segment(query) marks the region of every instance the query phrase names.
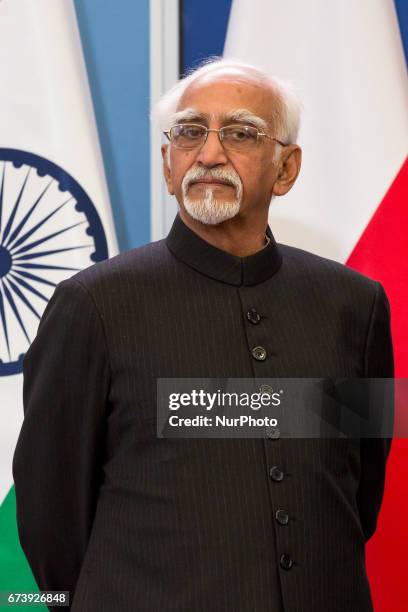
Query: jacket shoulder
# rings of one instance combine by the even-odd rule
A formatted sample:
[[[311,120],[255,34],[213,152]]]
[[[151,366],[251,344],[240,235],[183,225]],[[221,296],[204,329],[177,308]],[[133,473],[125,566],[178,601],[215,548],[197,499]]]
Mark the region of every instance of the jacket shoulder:
[[[383,304],[385,309],[389,309],[388,300],[381,283],[339,262],[287,245],[279,245],[283,260],[281,271],[283,281],[286,292],[293,294],[302,300],[303,307],[319,308],[327,313],[344,312],[352,312],[357,316],[366,320],[370,318],[374,311],[376,304]]]
[[[146,245],[128,250],[110,258],[92,265],[84,269],[72,276],[69,280],[74,281],[80,284],[85,288],[92,292],[92,289],[107,286],[110,290],[114,290],[116,286],[126,282],[130,277],[135,278],[140,282],[151,277],[151,275],[167,267],[169,260],[169,253],[164,239]]]
[[[379,283],[371,278],[341,263],[298,248],[287,245],[279,244],[279,248],[282,254],[283,260],[283,268],[287,274],[296,277],[297,282],[305,281],[314,283],[318,285],[326,285],[347,286],[373,294],[377,291]]]

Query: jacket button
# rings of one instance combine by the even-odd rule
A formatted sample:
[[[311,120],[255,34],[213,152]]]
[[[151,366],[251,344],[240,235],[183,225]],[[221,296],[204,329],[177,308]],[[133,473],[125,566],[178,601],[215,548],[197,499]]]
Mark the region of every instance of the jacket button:
[[[286,554],[282,554],[280,558],[280,565],[283,569],[288,570],[290,570],[291,569],[293,565],[293,561],[290,556]]]
[[[279,482],[283,480],[284,476],[284,475],[283,471],[278,468],[277,466],[273,466],[270,470],[270,476],[274,481]]]
[[[267,353],[264,347],[260,346],[257,346],[252,349],[252,354],[254,358],[258,361],[263,361],[267,358]]]
[[[273,389],[270,385],[264,384],[262,384],[259,388],[259,392],[262,394],[271,395],[271,397],[273,393]]]
[[[257,312],[255,308],[252,308],[248,310],[247,314],[247,318],[249,321],[250,322],[255,325],[259,323],[261,319],[261,315]]]
[[[280,435],[280,430],[276,427],[270,426],[272,427],[268,427],[266,434],[269,439],[279,439],[281,434]]]
[[[286,511],[280,509],[276,511],[275,517],[278,523],[282,525],[284,525],[288,524],[289,520],[289,516]]]

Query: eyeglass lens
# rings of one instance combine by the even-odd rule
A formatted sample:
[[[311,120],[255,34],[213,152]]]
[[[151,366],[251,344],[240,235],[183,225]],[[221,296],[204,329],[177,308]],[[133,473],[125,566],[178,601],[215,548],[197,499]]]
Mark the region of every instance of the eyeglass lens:
[[[258,142],[258,129],[252,126],[236,125],[222,127],[218,132],[220,140],[226,148],[240,149],[249,148]],[[175,147],[188,149],[197,147],[202,145],[206,140],[208,131],[206,127],[196,124],[180,124],[172,127],[170,131],[170,139]]]

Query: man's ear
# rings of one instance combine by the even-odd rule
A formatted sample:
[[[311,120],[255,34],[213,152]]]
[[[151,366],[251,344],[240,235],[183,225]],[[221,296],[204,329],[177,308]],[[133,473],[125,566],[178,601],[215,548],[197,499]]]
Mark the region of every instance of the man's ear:
[[[163,172],[164,178],[166,182],[168,191],[170,195],[174,195],[174,191],[172,182],[170,166],[169,165],[169,156],[170,152],[169,149],[169,145],[164,144],[161,146],[161,150],[163,161]]]
[[[283,150],[279,162],[279,168],[278,175],[273,187],[272,194],[279,196],[286,194],[291,188],[295,182],[299,173],[301,165],[302,153],[301,148],[296,145],[288,145]]]

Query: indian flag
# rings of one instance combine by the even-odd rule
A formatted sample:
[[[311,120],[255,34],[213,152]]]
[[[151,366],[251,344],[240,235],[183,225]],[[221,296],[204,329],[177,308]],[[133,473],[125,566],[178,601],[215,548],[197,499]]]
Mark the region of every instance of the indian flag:
[[[116,253],[117,247],[92,105],[72,0],[6,0],[0,2],[0,55],[2,59],[2,88],[0,101],[0,429],[0,591],[25,591],[35,589],[35,584],[19,545],[15,519],[15,504],[12,483],[12,458],[23,417],[22,392],[22,359],[36,333],[40,317],[57,283],[79,270]]]

